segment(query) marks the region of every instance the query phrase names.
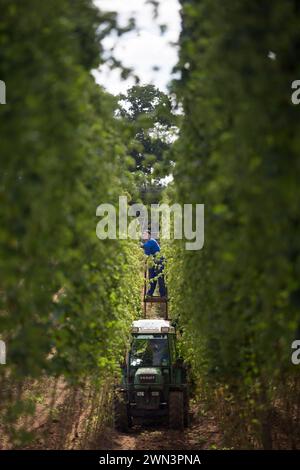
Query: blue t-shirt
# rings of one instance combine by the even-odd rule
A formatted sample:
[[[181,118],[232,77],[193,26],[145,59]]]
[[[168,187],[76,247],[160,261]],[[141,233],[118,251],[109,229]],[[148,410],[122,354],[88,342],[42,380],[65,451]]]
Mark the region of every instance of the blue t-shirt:
[[[158,243],[155,239],[152,238],[150,239],[144,243],[143,248],[146,255],[154,255],[158,252],[160,251],[160,247]]]

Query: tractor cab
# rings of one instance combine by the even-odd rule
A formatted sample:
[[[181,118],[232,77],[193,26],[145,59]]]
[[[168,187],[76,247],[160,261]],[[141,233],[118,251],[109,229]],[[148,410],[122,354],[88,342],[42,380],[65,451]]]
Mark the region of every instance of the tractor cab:
[[[135,336],[132,342],[130,354],[129,359],[131,368],[135,368],[137,367],[141,368],[148,367],[168,367],[171,359],[170,355],[168,338],[167,334],[141,334]]]

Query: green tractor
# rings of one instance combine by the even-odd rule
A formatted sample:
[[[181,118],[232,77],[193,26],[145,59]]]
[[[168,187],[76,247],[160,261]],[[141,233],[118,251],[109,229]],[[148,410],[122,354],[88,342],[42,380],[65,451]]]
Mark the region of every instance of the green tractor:
[[[116,387],[114,397],[114,414],[115,428],[123,432],[127,431],[131,426],[134,419],[161,418],[168,418],[170,428],[181,429],[188,425],[189,407],[189,398],[187,380],[187,371],[182,359],[177,355],[176,344],[176,334],[175,329],[168,320],[154,319],[145,319],[132,322],[132,339],[130,351],[126,356],[126,360],[122,368],[122,384]]]

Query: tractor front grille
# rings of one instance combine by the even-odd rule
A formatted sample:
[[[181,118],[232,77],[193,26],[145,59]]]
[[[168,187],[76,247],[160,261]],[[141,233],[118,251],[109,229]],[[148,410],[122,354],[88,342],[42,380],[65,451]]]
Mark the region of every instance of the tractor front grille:
[[[159,408],[160,406],[161,396],[160,391],[159,391],[149,389],[147,390],[136,391],[135,393],[135,397],[136,407],[142,409],[154,410]]]

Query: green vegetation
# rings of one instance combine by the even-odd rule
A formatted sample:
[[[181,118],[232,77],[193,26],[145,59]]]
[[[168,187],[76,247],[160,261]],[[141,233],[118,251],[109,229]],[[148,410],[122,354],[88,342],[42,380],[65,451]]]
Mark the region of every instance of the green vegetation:
[[[1,279],[0,332],[7,345],[7,367],[1,367],[1,402],[12,399],[6,393],[4,383],[9,379],[11,389],[26,378],[62,374],[72,382],[86,376],[101,381],[118,363],[127,340],[127,328],[140,311],[140,254],[135,244],[124,241],[99,241],[96,236],[96,207],[103,202],[116,203],[123,190],[122,179],[127,142],[121,126],[114,117],[117,101],[95,84],[89,70],[101,61],[98,27],[111,29],[111,16],[100,15],[89,0],[55,0],[48,3],[7,1],[1,4],[0,50],[1,77],[6,83],[8,94],[7,105],[1,107],[1,150],[0,263]]]
[[[119,103],[118,116],[122,119],[123,123],[131,133],[131,137],[128,148],[128,152],[132,160],[127,163],[133,174],[128,174],[128,181],[132,182],[131,187],[131,191],[134,198],[148,204],[157,203],[161,200],[162,194],[164,187],[161,181],[163,177],[168,176],[171,172],[172,163],[170,159],[170,153],[173,141],[176,137],[178,129],[179,116],[174,114],[171,98],[152,85],[139,86],[137,85],[128,90],[126,94],[122,94],[118,96]]]
[[[291,104],[291,83],[300,73],[300,66],[296,51],[300,41],[300,11],[298,2],[224,1],[205,0],[183,1],[183,29],[180,42],[180,79],[175,85],[178,99],[183,103],[185,116],[179,139],[175,146],[175,201],[205,203],[205,246],[201,252],[187,252],[174,246],[173,267],[169,276],[173,310],[185,326],[185,339],[193,360],[210,396],[216,390],[215,404],[225,399],[228,418],[225,424],[233,432],[236,445],[263,445],[266,449],[272,446],[272,415],[282,412],[293,445],[297,439],[296,408],[299,404],[296,392],[300,372],[291,363],[291,344],[299,332],[300,282],[300,248],[299,225],[300,194],[298,188],[300,175],[299,154],[299,109]],[[230,413],[236,411],[236,422]],[[274,411],[275,402],[281,406]]]
[[[180,241],[166,245],[171,312],[183,331],[182,349],[192,368],[199,392],[215,410],[222,424],[229,447],[277,447],[273,422],[281,422],[280,433],[285,429],[284,447],[297,447],[299,440],[299,370],[291,364],[291,343],[300,333],[300,256],[299,211],[300,149],[299,108],[291,104],[291,83],[300,77],[298,54],[300,39],[300,4],[295,0],[264,2],[260,0],[181,0],[183,25],[180,41],[180,58],[176,69],[182,78],[173,81],[172,90],[185,116],[174,115],[172,99],[151,85],[132,87],[125,96],[113,97],[95,84],[90,71],[104,61],[113,67],[122,67],[113,57],[104,56],[101,40],[113,30],[121,35],[134,25],[119,29],[115,14],[104,14],[98,11],[90,0],[53,0],[49,2],[2,0],[1,6],[0,43],[0,79],[6,82],[7,104],[0,107],[1,166],[0,171],[0,336],[7,344],[7,366],[0,368],[0,416],[9,426],[11,438],[20,442],[28,437],[21,428],[15,434],[13,425],[22,414],[34,413],[34,406],[43,402],[42,394],[22,402],[21,387],[28,380],[62,376],[70,384],[100,383],[113,375],[124,350],[130,322],[140,315],[140,296],[142,291],[141,252],[136,242],[101,240],[96,238],[96,207],[103,202],[118,205],[118,196],[125,193],[130,201],[157,202],[164,197],[171,202],[205,204],[205,245],[202,251],[186,251]],[[161,179],[173,170],[174,181],[162,195]],[[159,2],[151,2],[157,15]],[[123,68],[122,75],[126,78],[131,71]]]

